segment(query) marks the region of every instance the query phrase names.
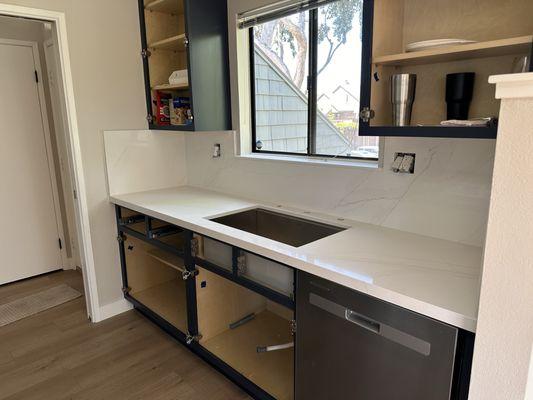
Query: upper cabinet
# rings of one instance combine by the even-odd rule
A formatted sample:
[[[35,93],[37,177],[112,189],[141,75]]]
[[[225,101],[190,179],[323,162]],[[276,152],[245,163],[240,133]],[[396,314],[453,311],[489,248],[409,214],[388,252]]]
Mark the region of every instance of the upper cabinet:
[[[533,0],[364,0],[363,25],[363,45],[360,136],[407,136],[430,137],[496,138],[499,101],[495,99],[493,86],[488,83],[489,75],[533,71],[531,64],[533,24]]]
[[[146,90],[147,118],[150,129],[203,131],[231,129],[228,58],[227,25],[227,2],[223,0],[139,0],[142,52]]]

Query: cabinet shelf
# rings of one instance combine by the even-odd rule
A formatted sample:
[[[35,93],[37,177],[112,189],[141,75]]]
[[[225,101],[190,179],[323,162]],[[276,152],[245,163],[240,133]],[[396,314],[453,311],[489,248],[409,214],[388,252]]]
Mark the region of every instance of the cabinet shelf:
[[[157,49],[177,51],[185,51],[185,34],[180,34],[172,37],[161,40],[148,44],[148,47],[152,49]]]
[[[188,82],[183,84],[165,84],[157,85],[152,87],[152,90],[158,90],[162,91],[169,90],[185,90],[189,88]]]
[[[524,36],[504,39],[481,42],[463,45],[457,45],[406,53],[374,57],[372,61],[374,65],[398,66],[428,64],[478,58],[492,57],[517,54],[529,54],[533,40],[533,35]]]
[[[132,291],[131,294],[135,299],[158,314],[181,331],[187,333],[187,311],[185,286],[184,281],[180,279],[176,279],[139,291]]]
[[[180,257],[162,250],[154,248],[147,251],[147,254],[151,257],[159,261],[168,266],[181,272],[185,272],[184,260]]]
[[[184,13],[184,7],[182,1],[174,0],[155,0],[151,1],[145,1],[145,9],[149,11],[153,11],[165,13],[170,14],[175,14],[175,15]]]

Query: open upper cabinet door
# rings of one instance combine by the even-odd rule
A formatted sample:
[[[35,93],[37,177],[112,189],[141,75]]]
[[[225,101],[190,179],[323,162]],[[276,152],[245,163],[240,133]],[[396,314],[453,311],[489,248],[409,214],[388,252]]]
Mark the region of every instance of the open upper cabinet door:
[[[231,128],[227,36],[227,3],[223,0],[139,0],[140,23],[147,108],[147,118],[150,129],[175,130],[226,130]]]
[[[488,84],[488,77],[492,75],[531,70],[523,61],[525,56],[531,58],[533,35],[533,2],[520,0],[499,1],[491,0],[480,2],[476,0],[364,0],[363,29],[363,54],[360,120],[360,134],[364,136],[407,136],[428,137],[495,138],[500,104],[494,95],[494,88]],[[466,112],[459,113],[447,110],[458,100]],[[402,119],[394,109],[411,112],[411,117]],[[465,75],[447,77],[448,74],[474,73],[465,79]],[[451,119],[460,121],[451,126],[442,123]],[[394,75],[411,76],[402,80]]]

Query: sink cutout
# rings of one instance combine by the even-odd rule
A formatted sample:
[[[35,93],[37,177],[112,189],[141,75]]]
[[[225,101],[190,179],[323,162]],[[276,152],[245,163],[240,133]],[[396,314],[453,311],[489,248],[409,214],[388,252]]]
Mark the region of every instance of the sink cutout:
[[[260,208],[257,208],[235,213],[211,219],[211,221],[238,229],[296,247],[299,247],[323,238],[345,230],[344,228],[272,211]]]

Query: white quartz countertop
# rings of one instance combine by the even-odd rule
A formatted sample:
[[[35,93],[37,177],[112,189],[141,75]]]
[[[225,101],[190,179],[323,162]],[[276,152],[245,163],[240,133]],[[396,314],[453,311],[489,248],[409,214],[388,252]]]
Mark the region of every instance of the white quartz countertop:
[[[247,250],[408,309],[469,331],[475,332],[479,297],[479,280],[482,262],[482,248],[372,225],[311,212],[305,212],[286,207],[247,200],[198,188],[184,186],[175,188],[111,196],[111,202]],[[258,206],[335,225],[344,226],[346,230],[297,248],[214,222],[210,218]]]

